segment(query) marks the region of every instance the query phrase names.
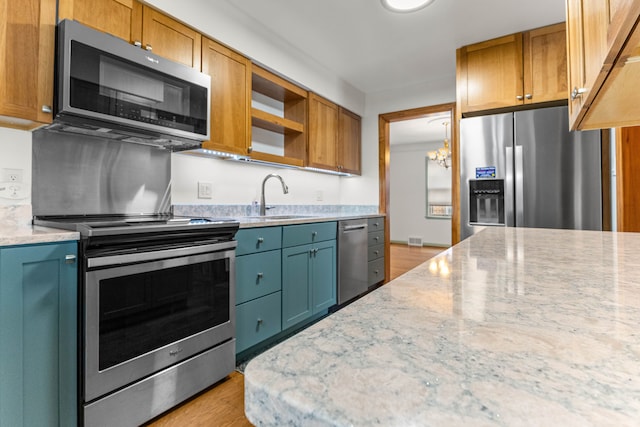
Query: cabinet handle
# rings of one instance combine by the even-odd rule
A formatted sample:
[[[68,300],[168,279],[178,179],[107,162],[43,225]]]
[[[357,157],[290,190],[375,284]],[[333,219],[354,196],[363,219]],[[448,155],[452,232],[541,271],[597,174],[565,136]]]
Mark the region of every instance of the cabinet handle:
[[[375,251],[374,252],[375,255],[379,255],[379,251],[377,250]]]
[[[253,150],[253,149],[252,146],[248,147],[247,151],[249,152],[247,153],[251,153]]]
[[[142,47],[142,45],[141,41],[137,40],[135,40],[133,44],[134,44],[134,46],[138,47]]]
[[[152,51],[152,46],[150,44],[146,44],[145,49],[148,51]]]
[[[260,244],[264,242],[264,238],[262,237],[258,237],[257,241],[259,245]]]
[[[263,278],[264,276],[262,272],[258,272],[260,273],[257,273],[257,279],[259,280]]]
[[[374,227],[378,227],[379,225],[379,224],[377,221],[375,224],[374,222]]]
[[[315,231],[313,231],[312,234],[312,239],[315,239],[316,238],[318,233]]]
[[[74,264],[76,261],[76,255],[70,254],[65,256],[65,263],[70,264]]]
[[[380,274],[379,273],[379,270],[375,270],[374,273],[376,275]]]
[[[52,107],[48,105],[42,105],[41,110],[44,113],[52,113]]]
[[[532,99],[532,94],[525,94],[525,98],[529,100]]]
[[[517,100],[522,101],[524,99],[522,95],[517,95],[516,98]]]
[[[582,88],[574,87],[574,88],[571,93],[571,100],[573,101],[582,96],[582,94],[586,93],[589,90],[586,88]]]
[[[258,318],[257,321],[257,325],[262,325],[263,321],[261,318]]]
[[[375,236],[377,237],[374,237],[374,240],[377,241],[379,240],[379,237]]]

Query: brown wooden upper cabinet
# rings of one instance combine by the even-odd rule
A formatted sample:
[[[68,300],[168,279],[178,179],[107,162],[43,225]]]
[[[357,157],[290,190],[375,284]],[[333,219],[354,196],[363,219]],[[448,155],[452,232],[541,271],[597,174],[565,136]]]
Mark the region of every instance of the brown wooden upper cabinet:
[[[0,55],[3,59],[0,63],[0,125],[22,129],[32,129],[44,123],[50,123],[52,119],[53,93],[53,77],[56,0],[25,0],[17,2],[10,0],[0,0],[0,10],[4,11],[0,18]]]
[[[361,118],[355,114],[314,93],[309,93],[309,130],[307,154],[307,166],[322,169],[353,174],[361,174],[360,164],[361,160]]]
[[[569,65],[569,84],[568,88],[571,129],[598,129],[621,126],[640,125],[640,104],[637,99],[637,93],[640,88],[640,31],[637,25],[640,21],[640,0],[567,0],[567,37]]]
[[[457,89],[462,113],[512,107],[521,105],[566,99],[566,51],[565,24],[561,23],[525,32],[510,35],[462,47],[457,51]]]
[[[142,47],[168,59],[199,69],[201,68],[201,60],[202,38],[201,34],[189,27],[157,11],[134,0],[59,0],[58,20],[73,19],[95,29],[108,33],[132,43],[140,43]]]
[[[335,104],[313,93],[309,93],[309,128],[307,158],[307,166],[317,168],[333,170],[337,170],[337,152],[336,150],[338,142],[338,115],[339,107]]]
[[[130,43],[142,42],[142,23],[143,5],[137,1],[133,0],[59,0],[58,5],[58,15],[59,21],[66,19],[70,19],[75,20],[97,30],[114,35]]]
[[[201,66],[202,35],[193,29],[169,17],[144,5],[143,12],[142,41],[142,46],[156,54],[161,56],[200,70]]]
[[[341,107],[339,109],[338,134],[337,163],[338,171],[341,172],[358,175],[361,174],[361,117]]]
[[[212,40],[204,38],[202,54],[202,72],[211,76],[211,110],[210,130],[211,140],[203,142],[203,148],[232,154],[247,155],[250,144],[251,124],[250,106],[251,102],[251,63],[247,58],[228,48]]]

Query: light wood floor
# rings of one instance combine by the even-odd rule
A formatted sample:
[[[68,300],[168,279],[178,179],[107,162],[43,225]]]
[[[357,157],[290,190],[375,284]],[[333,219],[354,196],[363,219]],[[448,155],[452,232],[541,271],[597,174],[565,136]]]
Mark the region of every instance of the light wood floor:
[[[243,427],[252,425],[246,418],[244,414],[244,376],[238,372],[234,372],[225,379],[206,391],[184,403],[171,411],[147,424],[148,427]],[[390,271],[392,279],[415,267],[444,250],[443,248],[419,247],[410,247],[406,245],[392,244],[390,262],[391,266]]]
[[[391,244],[390,269],[390,276],[391,280],[410,270],[436,255],[445,250],[445,248],[435,247],[418,247],[399,244]]]

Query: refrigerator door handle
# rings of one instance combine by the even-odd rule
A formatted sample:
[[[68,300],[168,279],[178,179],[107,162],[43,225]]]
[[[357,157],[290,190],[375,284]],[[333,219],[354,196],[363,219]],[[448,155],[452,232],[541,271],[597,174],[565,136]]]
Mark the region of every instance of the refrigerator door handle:
[[[504,190],[505,192],[504,203],[505,221],[505,225],[511,227],[515,225],[514,220],[513,184],[514,171],[513,156],[513,147],[505,147],[506,159],[506,169]]]
[[[524,203],[524,180],[523,157],[523,146],[515,146],[515,172],[514,176],[515,180],[515,195],[516,199],[515,208],[515,226],[521,227],[525,226]]]

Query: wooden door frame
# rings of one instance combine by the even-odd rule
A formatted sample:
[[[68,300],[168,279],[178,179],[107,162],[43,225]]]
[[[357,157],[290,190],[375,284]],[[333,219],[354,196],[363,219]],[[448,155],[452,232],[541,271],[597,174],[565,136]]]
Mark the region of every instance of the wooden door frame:
[[[420,118],[439,112],[451,112],[451,138],[452,198],[452,208],[453,212],[451,220],[452,234],[452,245],[459,241],[459,229],[456,225],[459,221],[459,211],[458,207],[459,195],[459,181],[458,130],[458,118],[456,114],[456,102],[448,103],[399,111],[395,112],[380,114],[378,122],[379,128],[379,211],[387,216],[384,223],[385,239],[385,283],[390,280],[390,205],[389,201],[390,191],[390,123],[395,122]]]

